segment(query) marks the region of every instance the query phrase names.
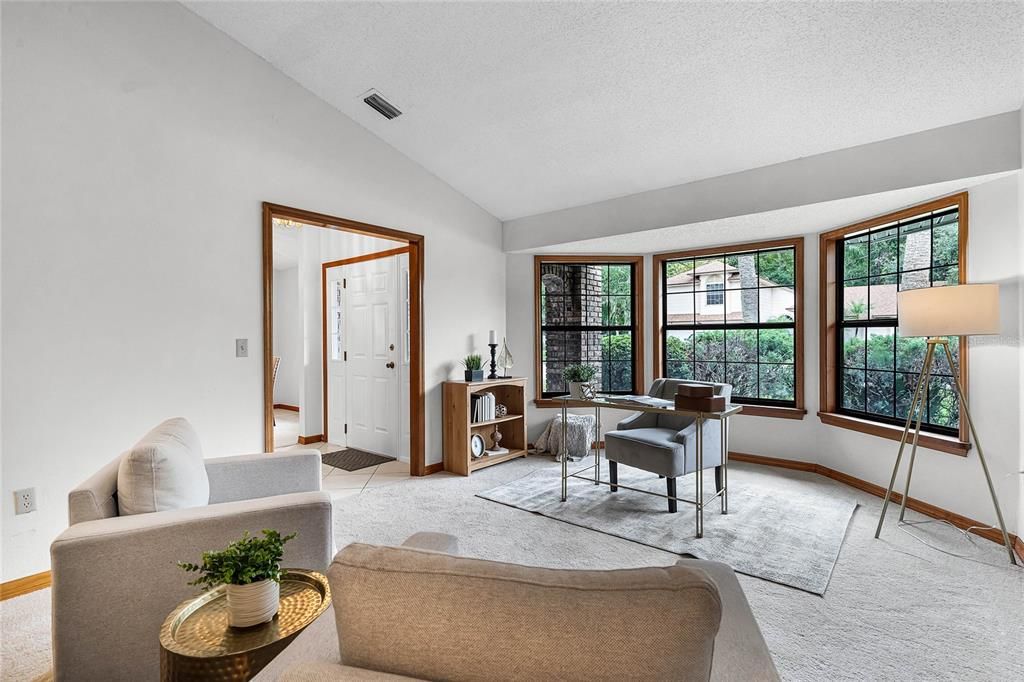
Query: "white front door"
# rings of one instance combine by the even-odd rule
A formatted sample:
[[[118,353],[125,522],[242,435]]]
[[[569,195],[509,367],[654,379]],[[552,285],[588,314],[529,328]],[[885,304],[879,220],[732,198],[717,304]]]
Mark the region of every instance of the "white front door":
[[[347,446],[394,457],[398,455],[399,419],[399,367],[401,358],[398,328],[399,297],[397,257],[393,256],[340,267],[345,282],[344,295],[344,316],[348,333],[344,344],[348,359],[346,364]]]
[[[346,376],[345,347],[349,331],[349,327],[345,309],[345,295],[343,266],[327,268],[326,277],[325,327],[327,331],[326,366],[327,378],[327,432],[324,437],[328,443],[347,447],[346,427]]]

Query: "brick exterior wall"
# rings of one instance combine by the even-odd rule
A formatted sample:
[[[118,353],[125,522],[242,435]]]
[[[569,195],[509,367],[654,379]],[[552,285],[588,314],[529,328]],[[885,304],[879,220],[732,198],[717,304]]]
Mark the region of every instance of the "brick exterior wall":
[[[602,322],[602,290],[603,268],[598,265],[570,265],[553,263],[541,265],[541,283],[546,293],[544,316],[545,324],[555,325],[601,326]],[[547,360],[544,369],[544,391],[557,390],[563,387],[562,372],[566,364],[585,363],[595,366],[598,370],[593,383],[600,387],[602,379],[601,332],[567,332],[563,334],[548,336],[546,340]]]
[[[901,279],[902,289],[908,289],[930,287],[930,281],[931,251],[931,230],[923,230],[906,235],[903,259],[902,270],[906,271],[915,270],[914,272],[903,272]]]

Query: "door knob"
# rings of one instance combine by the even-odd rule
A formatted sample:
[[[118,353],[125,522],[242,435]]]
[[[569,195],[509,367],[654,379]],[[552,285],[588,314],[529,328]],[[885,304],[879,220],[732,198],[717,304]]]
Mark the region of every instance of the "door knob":
[[[394,369],[395,365],[396,364],[392,361],[387,363],[386,362],[386,367],[390,369]]]

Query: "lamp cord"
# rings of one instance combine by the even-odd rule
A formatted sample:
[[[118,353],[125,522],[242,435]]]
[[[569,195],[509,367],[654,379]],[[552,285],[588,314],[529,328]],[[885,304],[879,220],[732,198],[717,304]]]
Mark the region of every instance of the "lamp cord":
[[[980,553],[980,547],[975,540],[975,535],[970,531],[977,530],[1000,530],[999,528],[988,526],[972,526],[965,528],[961,528],[944,519],[927,519],[919,521],[897,521],[897,528],[912,538],[931,549],[956,558],[966,559],[989,566],[988,562],[980,561],[976,558]],[[907,528],[930,523],[939,523],[948,526],[959,533],[973,546],[975,551],[970,554],[960,554],[938,547],[912,532]]]

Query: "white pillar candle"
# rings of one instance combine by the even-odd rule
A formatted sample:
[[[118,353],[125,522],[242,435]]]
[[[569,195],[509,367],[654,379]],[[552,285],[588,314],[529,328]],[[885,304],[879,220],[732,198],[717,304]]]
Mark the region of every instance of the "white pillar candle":
[[[497,343],[496,338],[496,331],[494,330],[490,330],[489,335],[489,344],[495,344]]]

